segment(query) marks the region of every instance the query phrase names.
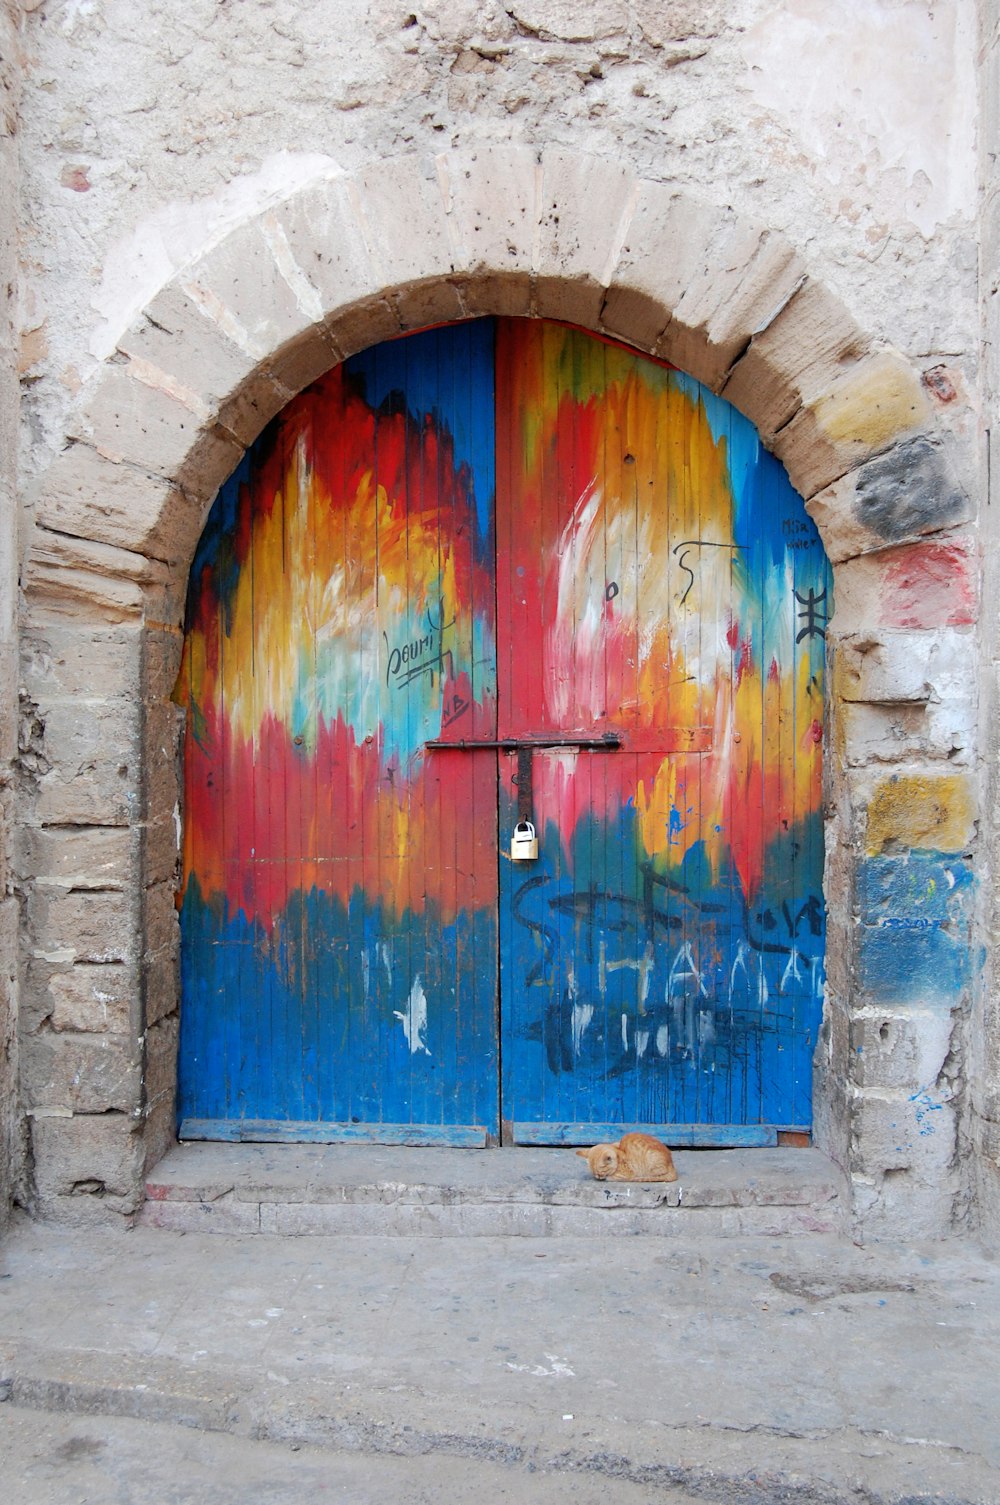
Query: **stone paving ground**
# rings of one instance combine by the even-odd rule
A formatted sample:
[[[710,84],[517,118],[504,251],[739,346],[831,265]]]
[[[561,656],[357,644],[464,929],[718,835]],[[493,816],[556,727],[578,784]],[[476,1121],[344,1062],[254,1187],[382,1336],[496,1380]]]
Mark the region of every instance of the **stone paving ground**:
[[[941,1500],[991,1505],[1000,1499],[1000,1263],[968,1243],[857,1247],[844,1236],[503,1238],[271,1237],[64,1229],[21,1221],[0,1245],[0,1446],[4,1505],[60,1505],[64,1502],[276,1502],[311,1499],[477,1502],[702,1501],[740,1505]]]

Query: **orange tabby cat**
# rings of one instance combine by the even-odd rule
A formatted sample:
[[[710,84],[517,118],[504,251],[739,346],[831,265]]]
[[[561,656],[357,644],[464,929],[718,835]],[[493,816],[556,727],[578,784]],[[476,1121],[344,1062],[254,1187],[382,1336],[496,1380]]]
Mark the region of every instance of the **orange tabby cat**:
[[[576,1153],[587,1160],[593,1177],[602,1181],[607,1179],[652,1182],[674,1182],[677,1176],[670,1149],[659,1140],[647,1134],[634,1132],[623,1135],[617,1144],[598,1144],[589,1149],[578,1149]]]

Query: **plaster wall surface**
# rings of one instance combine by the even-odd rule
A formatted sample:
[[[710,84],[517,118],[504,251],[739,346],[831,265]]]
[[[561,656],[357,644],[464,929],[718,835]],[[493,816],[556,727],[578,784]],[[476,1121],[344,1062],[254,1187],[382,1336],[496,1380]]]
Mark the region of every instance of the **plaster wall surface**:
[[[987,504],[982,513],[984,568],[983,599],[991,605],[983,614],[981,638],[982,683],[983,811],[987,837],[980,938],[985,962],[971,1027],[970,1128],[974,1158],[977,1213],[984,1236],[993,1243],[1000,1234],[1000,966],[997,959],[1000,936],[1000,894],[998,890],[1000,819],[1000,621],[996,606],[1000,584],[1000,340],[1000,17],[989,3],[983,9],[979,63],[981,111],[980,156],[982,183],[981,296],[982,333],[983,455]]]
[[[211,493],[276,406],[342,354],[404,328],[479,311],[537,312],[607,329],[690,368],[749,413],[807,498],[837,569],[829,756],[827,897],[832,925],[826,1027],[818,1058],[817,1138],[848,1168],[863,1230],[938,1233],[966,1217],[969,1199],[970,908],[975,878],[977,538],[969,527],[980,467],[976,23],[974,0],[941,3],[635,0],[396,3],[148,0],[140,10],[122,0],[43,0],[27,19],[22,144],[22,495],[36,500],[21,679],[37,777],[24,795],[21,881],[27,918],[22,1081],[31,1122],[36,1194],[54,1215],[83,1219],[136,1210],[143,1169],[171,1139],[176,997],[177,712],[170,702],[187,565]],[[486,301],[476,304],[476,235],[491,243]],[[454,284],[457,225],[468,280]]]
[[[643,177],[684,185],[786,235],[865,327],[923,364],[956,364],[963,388],[976,350],[975,10],[971,0],[926,4],[857,0],[832,8],[818,0],[706,0],[593,0],[581,6],[560,0],[429,0],[316,0],[316,4],[146,0],[138,9],[127,0],[45,0],[30,18],[23,135],[24,214],[32,252],[24,269],[26,334],[33,355],[24,466],[38,469],[59,443],[74,396],[141,307],[174,270],[255,209],[328,167],[356,168],[381,156],[490,143],[562,146],[621,162]]]
[[[17,488],[16,465],[18,414],[17,340],[18,228],[18,119],[21,87],[19,9],[11,0],[0,3],[0,1229],[5,1224],[20,1176],[21,1129],[18,1109],[17,1072],[18,913],[13,888],[11,859],[14,834],[14,768],[18,735],[17,698]]]

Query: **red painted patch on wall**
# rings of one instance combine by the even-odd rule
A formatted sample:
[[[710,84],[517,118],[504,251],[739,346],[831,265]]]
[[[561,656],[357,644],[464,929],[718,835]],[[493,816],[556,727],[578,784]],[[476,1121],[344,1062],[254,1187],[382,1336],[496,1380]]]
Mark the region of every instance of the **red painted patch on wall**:
[[[880,619],[883,626],[907,628],[931,628],[949,625],[970,625],[976,620],[976,582],[975,557],[969,539],[915,544],[887,551],[882,557],[884,589]]]

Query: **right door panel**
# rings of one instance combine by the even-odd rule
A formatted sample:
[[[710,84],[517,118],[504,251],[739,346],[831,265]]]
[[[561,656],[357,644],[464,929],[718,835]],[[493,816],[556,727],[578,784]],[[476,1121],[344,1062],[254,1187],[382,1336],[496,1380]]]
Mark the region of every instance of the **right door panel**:
[[[498,736],[502,739],[620,736],[619,750],[535,752],[532,789],[541,850],[535,863],[511,863],[508,844],[516,817],[515,756],[500,757],[500,927],[503,1119],[518,1142],[589,1142],[627,1127],[672,1125],[671,1143],[768,1143],[779,1129],[804,1129],[811,1123],[811,1066],[823,987],[821,767],[825,622],[831,610],[829,569],[817,533],[781,467],[761,447],[749,422],[686,376],[576,330],[539,322],[498,320],[496,365]]]

